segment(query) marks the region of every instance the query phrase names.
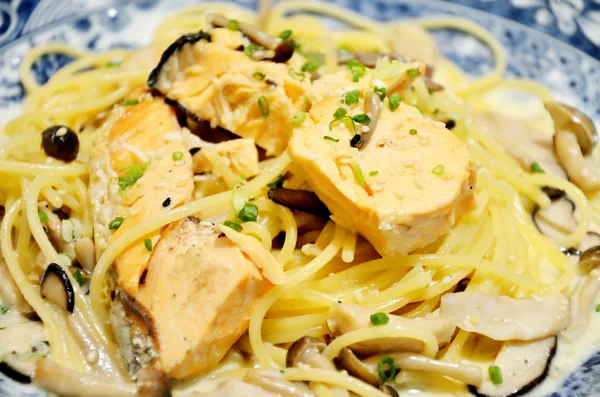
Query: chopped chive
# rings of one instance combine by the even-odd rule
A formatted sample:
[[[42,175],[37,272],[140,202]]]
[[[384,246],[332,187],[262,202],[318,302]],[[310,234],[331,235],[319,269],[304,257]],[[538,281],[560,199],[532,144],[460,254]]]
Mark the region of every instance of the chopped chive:
[[[128,100],[124,101],[122,105],[125,106],[134,106],[139,104],[139,100],[135,99],[131,100]]]
[[[292,30],[288,29],[284,30],[277,36],[283,40],[289,40],[292,35]]]
[[[126,172],[126,176],[118,178],[118,183],[120,190],[124,190],[129,187],[134,185],[143,175],[145,171],[149,164],[150,163],[145,163],[142,165],[136,165],[128,167],[125,171]]]
[[[302,49],[302,45],[301,44],[296,42],[294,46],[294,51],[300,53]]]
[[[396,110],[399,106],[402,99],[398,93],[394,93],[388,98],[389,102],[389,107],[390,111],[392,111]]]
[[[346,93],[344,96],[344,101],[346,105],[358,104],[359,101],[360,91],[355,89]]]
[[[488,368],[488,372],[491,380],[493,384],[497,385],[502,384],[503,380],[501,369],[499,366],[491,366]]]
[[[439,176],[443,174],[445,170],[445,166],[440,164],[433,168],[432,173],[438,176]]]
[[[329,126],[330,132],[332,129],[333,124],[334,124],[338,122],[343,122],[346,124],[347,128],[351,128],[351,132],[356,133],[356,129],[355,122],[351,117],[347,116],[343,116],[335,119],[330,122]]]
[[[237,223],[230,221],[226,220],[228,221],[223,222],[223,225],[232,229],[238,232],[241,232],[242,230],[242,226]]]
[[[538,162],[532,162],[530,166],[531,171],[535,173],[545,173],[545,172],[541,167]]]
[[[364,65],[358,61],[356,60],[352,60],[347,63],[347,67],[348,67],[352,75],[353,82],[358,82],[360,78],[364,76],[366,71],[366,69]]]
[[[238,21],[234,19],[231,19],[227,24],[226,28],[232,31],[238,31],[240,27]]]
[[[391,380],[395,375],[396,369],[394,361],[391,357],[384,357],[379,361],[378,366],[378,373],[381,380],[385,382]],[[387,367],[387,372],[386,369],[386,365]]]
[[[153,247],[152,242],[152,240],[148,238],[147,237],[144,241],[144,245],[147,250],[151,252]]]
[[[256,71],[258,72],[253,73],[253,75],[252,75],[255,79],[259,81],[263,81],[265,79],[266,75],[263,73]]]
[[[365,183],[364,176],[364,175],[361,168],[358,164],[355,164],[354,169],[355,177],[357,182],[361,188],[364,188]]]
[[[117,217],[113,219],[108,225],[109,230],[115,230],[119,228],[122,224],[124,220],[124,218],[122,217]]]
[[[416,77],[420,75],[421,73],[419,69],[415,68],[411,68],[406,71],[408,72],[406,72],[409,77]]]
[[[80,287],[84,285],[85,283],[85,281],[79,268],[73,274],[74,279],[76,280]]]
[[[414,129],[410,129],[409,133],[412,135],[416,135],[418,133],[416,129],[412,128]]]
[[[370,320],[372,325],[377,326],[381,325],[385,325],[389,322],[389,318],[388,315],[382,312],[378,312],[370,316]]]
[[[119,67],[121,65],[122,61],[120,60],[114,61],[114,60],[105,64],[105,67],[110,68]]]
[[[248,176],[244,174],[240,174],[239,176],[240,180],[245,181],[249,180],[248,179]]]
[[[437,115],[440,111],[439,107],[438,109],[437,107],[433,112],[434,115]]]
[[[323,139],[328,140],[334,142],[339,142],[339,140],[340,139],[336,138],[326,135],[323,138]]]
[[[335,120],[338,120],[347,115],[347,110],[343,108],[339,108],[334,112],[333,116]]]
[[[251,236],[255,238],[260,242],[262,242],[262,238],[258,236],[254,235]]]
[[[252,204],[245,204],[243,208],[239,211],[238,216],[238,218],[244,222],[253,222],[257,220],[258,212],[258,208],[256,205]]]
[[[352,117],[352,119],[356,122],[360,123],[361,124],[369,124],[371,121],[370,117],[366,114],[358,114]]]
[[[261,113],[264,118],[268,118],[269,116],[270,110],[269,103],[266,97],[265,96],[261,96],[258,100],[258,105]]]
[[[385,87],[375,87],[374,90],[375,93],[379,95],[379,96],[382,101],[385,99],[387,92],[387,88]]]
[[[283,175],[279,175],[275,180],[268,184],[267,185],[268,187],[272,189],[277,188],[281,188],[283,185]]]
[[[317,70],[323,63],[323,61],[321,55],[317,53],[306,53],[302,55],[304,55],[307,61],[302,65],[301,70],[304,72],[313,72]]]
[[[183,159],[183,152],[180,151],[176,151],[172,153],[172,159],[175,161],[179,161]]]
[[[303,73],[305,72],[298,72],[291,68],[288,70],[288,74],[293,78],[300,81],[304,81],[306,77],[307,76]]]
[[[598,304],[595,309],[596,312],[600,312],[600,304]]]
[[[248,44],[244,49],[244,54],[248,56],[249,57],[253,57],[254,53],[261,49],[260,48],[258,45],[254,44]]]
[[[47,223],[49,220],[49,219],[48,215],[44,211],[40,209],[38,212],[38,216],[41,222],[43,223]]]
[[[9,308],[8,307],[4,305],[0,305],[0,314],[6,314],[9,310]]]
[[[296,127],[300,126],[305,120],[306,118],[306,113],[304,112],[298,112],[290,118],[290,120],[293,126]]]
[[[378,171],[376,170],[369,172],[369,175],[372,176],[376,176],[378,173]]]

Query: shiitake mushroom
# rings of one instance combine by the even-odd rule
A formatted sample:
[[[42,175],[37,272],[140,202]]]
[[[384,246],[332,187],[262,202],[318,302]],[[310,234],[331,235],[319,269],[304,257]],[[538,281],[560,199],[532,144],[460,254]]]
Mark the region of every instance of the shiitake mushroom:
[[[41,287],[40,291],[41,297],[55,304],[64,310],[73,313],[75,302],[75,295],[73,287],[66,272],[62,267],[55,263],[50,263],[41,278],[40,285]]]
[[[268,192],[269,199],[279,204],[287,207],[293,210],[297,210],[315,215],[325,219],[329,219],[331,213],[327,207],[323,203],[314,192],[306,190],[283,188],[271,188]]]
[[[65,162],[73,162],[77,157],[79,149],[79,139],[77,135],[73,130],[66,126],[56,125],[45,129],[42,133],[42,147],[46,155]]]

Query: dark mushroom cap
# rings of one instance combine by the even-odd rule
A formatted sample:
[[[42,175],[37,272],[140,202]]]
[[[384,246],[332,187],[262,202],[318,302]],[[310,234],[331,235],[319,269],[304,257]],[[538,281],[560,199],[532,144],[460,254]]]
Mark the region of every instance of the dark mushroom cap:
[[[309,336],[304,336],[293,343],[288,350],[286,357],[286,367],[297,367],[299,362],[302,360],[302,356],[309,350],[319,354],[323,352],[327,346],[324,342],[316,338]]]
[[[556,132],[563,130],[568,130],[573,132],[577,138],[581,151],[584,156],[588,155],[591,151],[598,139],[596,129],[591,119],[580,111],[570,106],[555,102],[546,102],[544,105],[552,117],[555,127]]]
[[[579,266],[585,270],[590,271],[596,268],[600,267],[600,244],[589,248],[580,255],[579,260]]]
[[[273,188],[268,191],[269,199],[279,204],[294,210],[298,210],[318,216],[327,220],[331,214],[327,207],[325,206],[314,192],[306,190],[283,188]]]
[[[69,278],[65,270],[56,263],[50,263],[42,276],[40,283],[41,289],[40,288],[41,297],[57,305],[63,309],[71,313],[73,312],[75,303],[75,293]]]
[[[25,374],[24,374],[12,367],[8,361],[4,361],[0,363],[0,372],[17,382],[24,384],[28,384],[31,383],[31,377]]]
[[[345,370],[352,376],[357,378],[373,386],[377,387],[381,384],[381,379],[377,371],[364,363],[357,357],[354,354],[349,348],[344,348],[338,356],[336,360],[338,368]]]
[[[52,157],[65,162],[69,162],[74,161],[77,157],[79,149],[79,140],[77,134],[67,126],[57,125],[45,129],[42,133],[42,147],[47,156]]]

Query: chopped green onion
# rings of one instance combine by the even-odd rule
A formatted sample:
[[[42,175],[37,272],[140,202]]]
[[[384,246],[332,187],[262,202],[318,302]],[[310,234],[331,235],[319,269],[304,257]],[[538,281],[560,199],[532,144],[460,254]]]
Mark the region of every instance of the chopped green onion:
[[[358,61],[356,60],[352,60],[348,62],[347,66],[352,74],[353,82],[358,82],[360,78],[364,76],[366,71],[366,69],[364,65]]]
[[[390,111],[392,111],[396,110],[399,106],[402,99],[398,93],[394,93],[388,98],[389,102],[389,107]]]
[[[379,361],[378,365],[378,369],[379,377],[385,382],[391,380],[395,376],[396,368],[394,361],[391,357],[384,357]],[[388,367],[387,372],[385,367],[386,365]]]
[[[308,97],[309,96],[304,95],[303,98],[304,111],[308,111],[311,108],[312,104],[312,103]]]
[[[288,70],[288,74],[293,78],[300,81],[304,81],[306,77],[307,76],[303,73],[305,72],[298,72],[291,68]]]
[[[254,235],[250,235],[255,238],[260,242],[262,242],[262,238],[258,236]]]
[[[437,107],[433,112],[434,115],[437,115],[440,111],[439,107],[438,109]]]
[[[109,68],[118,67],[120,66],[122,62],[121,60],[117,60],[117,61],[114,60],[107,63],[106,63],[105,67]]]
[[[415,68],[411,68],[406,71],[408,72],[406,72],[409,77],[416,77],[420,75],[421,73],[419,69]]]
[[[125,106],[134,106],[139,104],[139,100],[135,99],[131,100],[128,100],[124,101],[122,105]]]
[[[252,204],[247,204],[239,211],[238,216],[239,219],[245,222],[254,222],[257,220],[258,212],[258,208],[256,205]]]
[[[275,180],[268,184],[267,185],[268,187],[272,189],[277,188],[281,188],[283,185],[283,175],[279,175]]]
[[[377,326],[381,325],[385,325],[389,322],[389,318],[388,315],[382,312],[378,312],[370,316],[370,320],[372,325]]]
[[[499,366],[491,366],[488,368],[488,372],[491,380],[493,384],[497,385],[502,384],[503,380],[501,369]]]
[[[376,170],[374,171],[369,172],[369,175],[372,176],[376,176],[378,173],[378,171]]]
[[[339,120],[347,114],[347,110],[343,108],[339,108],[334,112],[333,116],[335,120]]]
[[[255,44],[248,44],[244,49],[244,54],[248,56],[249,57],[253,57],[254,53],[261,49],[262,48]]]
[[[240,27],[238,21],[234,19],[231,19],[227,24],[226,28],[232,31],[238,31]]]
[[[124,190],[129,187],[134,185],[143,175],[145,171],[149,164],[150,163],[145,163],[141,166],[137,165],[131,166],[126,169],[126,176],[118,178],[118,183],[120,190]]]
[[[268,118],[269,117],[270,109],[269,103],[266,97],[265,96],[261,96],[258,100],[258,105],[261,113],[264,118]]]
[[[344,100],[346,105],[358,104],[359,101],[360,91],[355,89],[346,93],[344,96]]]
[[[595,311],[598,312],[600,312],[600,305],[599,303],[596,307]]]
[[[253,75],[252,75],[255,79],[259,81],[263,81],[265,79],[266,75],[263,73],[256,71],[258,72],[253,73]]]
[[[365,181],[364,179],[364,175],[361,168],[358,164],[355,164],[354,169],[355,177],[357,182],[361,188],[364,188]]]
[[[336,138],[326,135],[323,138],[323,139],[328,140],[334,142],[339,142],[339,140],[340,139]]]
[[[241,232],[242,230],[242,226],[237,223],[233,222],[226,220],[228,221],[223,222],[223,225],[232,229],[238,232]]]
[[[369,124],[371,121],[370,117],[366,114],[358,114],[351,118],[356,122],[357,122],[361,124]]]
[[[440,164],[433,168],[432,173],[438,176],[439,176],[443,174],[445,170],[445,166]]]
[[[144,241],[144,245],[147,250],[151,252],[153,247],[152,242],[152,240],[148,238],[147,237]]]
[[[49,220],[49,219],[48,215],[44,211],[40,209],[38,212],[38,216],[41,222],[44,223],[48,222]]]
[[[244,174],[240,174],[239,176],[240,180],[245,181],[249,180],[248,179],[248,176]]]
[[[305,57],[307,61],[302,65],[301,70],[304,72],[313,72],[317,70],[323,63],[323,61],[321,55],[316,53],[306,53],[308,54],[303,54]]]
[[[418,133],[416,129],[412,129],[408,132],[412,135],[416,135]]]
[[[292,30],[288,29],[287,29],[283,31],[277,36],[283,40],[289,40],[292,35]]]
[[[545,173],[545,172],[537,162],[533,162],[530,167],[531,171],[535,173]]]
[[[346,124],[347,128],[350,128],[353,133],[356,133],[356,128],[354,120],[349,116],[342,116],[342,117],[335,119],[330,122],[329,126],[330,132],[332,129],[332,125],[338,122],[342,121]]]
[[[302,48],[301,44],[296,42],[294,46],[294,51],[300,53]]]
[[[375,87],[374,90],[375,93],[379,95],[380,99],[383,101],[385,98],[387,94],[387,88],[385,87]]]
[[[176,151],[172,153],[172,159],[175,161],[179,161],[183,159],[183,152],[180,151]]]
[[[79,286],[83,286],[85,283],[85,281],[79,268],[73,274],[74,279],[76,280],[79,285]]]
[[[421,113],[423,113],[423,112],[420,106],[415,106],[417,110]]]
[[[108,225],[109,230],[115,230],[119,228],[122,224],[124,220],[124,218],[122,217],[117,217],[113,219]]]
[[[0,305],[0,314],[6,314],[9,310],[9,308],[8,307],[4,305]]]
[[[293,126],[296,127],[300,126],[305,120],[306,118],[306,113],[304,112],[298,112],[290,118],[290,120]]]

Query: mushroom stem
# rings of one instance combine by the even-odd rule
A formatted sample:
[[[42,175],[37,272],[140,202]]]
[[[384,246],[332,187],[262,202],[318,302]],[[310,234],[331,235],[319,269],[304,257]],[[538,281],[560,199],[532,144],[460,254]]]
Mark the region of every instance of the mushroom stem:
[[[283,397],[314,397],[314,394],[304,386],[287,381],[281,377],[277,377],[278,374],[273,374],[276,376],[269,376],[267,372],[261,372],[255,369],[250,369],[245,376],[243,380],[248,383],[258,386],[265,390],[276,394]]]
[[[360,151],[367,145],[374,135],[375,129],[377,125],[381,110],[381,101],[378,95],[371,91],[365,92],[364,107],[365,113],[369,114],[371,120],[367,127],[369,128],[368,132],[361,134],[361,141],[358,146]]]
[[[554,145],[558,159],[572,181],[585,192],[594,192],[600,190],[600,174],[596,168],[586,160],[583,153],[583,149],[578,142],[577,136],[574,132],[567,130],[559,130],[554,137]]]
[[[600,269],[594,269],[590,274],[588,278],[580,289],[573,303],[572,321],[568,328],[562,334],[566,339],[573,340],[580,336],[582,332],[586,329],[590,322],[590,318],[593,312],[594,302],[600,291]]]

